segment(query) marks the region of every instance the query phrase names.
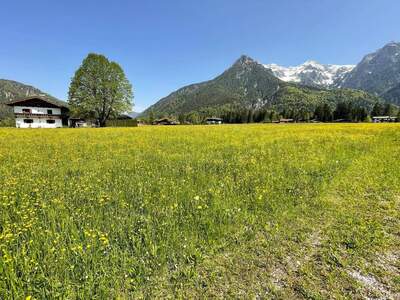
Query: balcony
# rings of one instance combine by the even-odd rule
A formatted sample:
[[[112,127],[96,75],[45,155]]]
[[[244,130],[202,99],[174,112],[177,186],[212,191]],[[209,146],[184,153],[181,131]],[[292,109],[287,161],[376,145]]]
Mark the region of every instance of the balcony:
[[[15,113],[15,116],[18,117],[32,117],[39,118],[44,117],[42,118],[47,118],[51,119],[52,117],[56,119],[58,119],[62,117],[62,115],[51,114],[37,113]]]

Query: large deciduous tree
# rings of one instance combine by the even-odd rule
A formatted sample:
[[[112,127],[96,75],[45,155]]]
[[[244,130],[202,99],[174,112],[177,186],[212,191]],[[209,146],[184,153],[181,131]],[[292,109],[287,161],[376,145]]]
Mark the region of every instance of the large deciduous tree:
[[[96,119],[101,127],[104,127],[108,119],[119,115],[132,109],[133,102],[133,97],[132,86],[126,77],[123,70],[120,65],[115,62],[109,61],[105,56],[91,53],[83,60],[82,64],[76,72],[71,82],[69,92],[69,103],[72,114],[76,116]]]

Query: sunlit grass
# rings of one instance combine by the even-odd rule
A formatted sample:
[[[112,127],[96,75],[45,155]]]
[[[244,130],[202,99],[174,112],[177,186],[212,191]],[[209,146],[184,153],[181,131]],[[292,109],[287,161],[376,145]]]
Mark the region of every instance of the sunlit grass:
[[[400,126],[383,124],[323,125],[252,125],[149,127],[126,129],[28,130],[0,129],[0,298],[91,298],[240,297],[284,298],[291,297],[328,298],[333,295],[350,298],[362,295],[394,295],[400,291],[398,266],[400,223],[399,219],[400,183]],[[353,276],[355,272],[374,278],[380,285],[369,286]]]

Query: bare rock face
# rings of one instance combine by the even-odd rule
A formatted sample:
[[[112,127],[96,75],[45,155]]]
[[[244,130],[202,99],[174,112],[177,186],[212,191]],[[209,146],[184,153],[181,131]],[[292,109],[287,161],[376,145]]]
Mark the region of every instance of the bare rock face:
[[[333,65],[329,64],[327,65],[321,64],[315,61],[307,61],[303,64],[298,66],[289,67],[285,67],[274,64],[263,65],[269,69],[273,72],[275,76],[284,81],[289,82],[294,82],[303,85],[316,87],[329,88],[333,86],[337,82],[341,80],[347,74],[354,69],[355,66],[351,65]]]
[[[400,84],[400,43],[391,42],[375,52],[365,56],[359,64],[340,81],[335,84],[339,87],[344,88],[360,89],[377,95],[383,95]]]

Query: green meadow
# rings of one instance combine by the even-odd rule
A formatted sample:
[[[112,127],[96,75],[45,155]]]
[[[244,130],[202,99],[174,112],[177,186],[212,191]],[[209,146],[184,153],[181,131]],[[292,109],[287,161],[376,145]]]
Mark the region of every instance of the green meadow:
[[[0,299],[154,299],[161,298],[324,299],[395,299],[400,297],[400,124],[300,124],[290,125],[153,126],[129,128],[29,130],[17,129],[0,129]]]

